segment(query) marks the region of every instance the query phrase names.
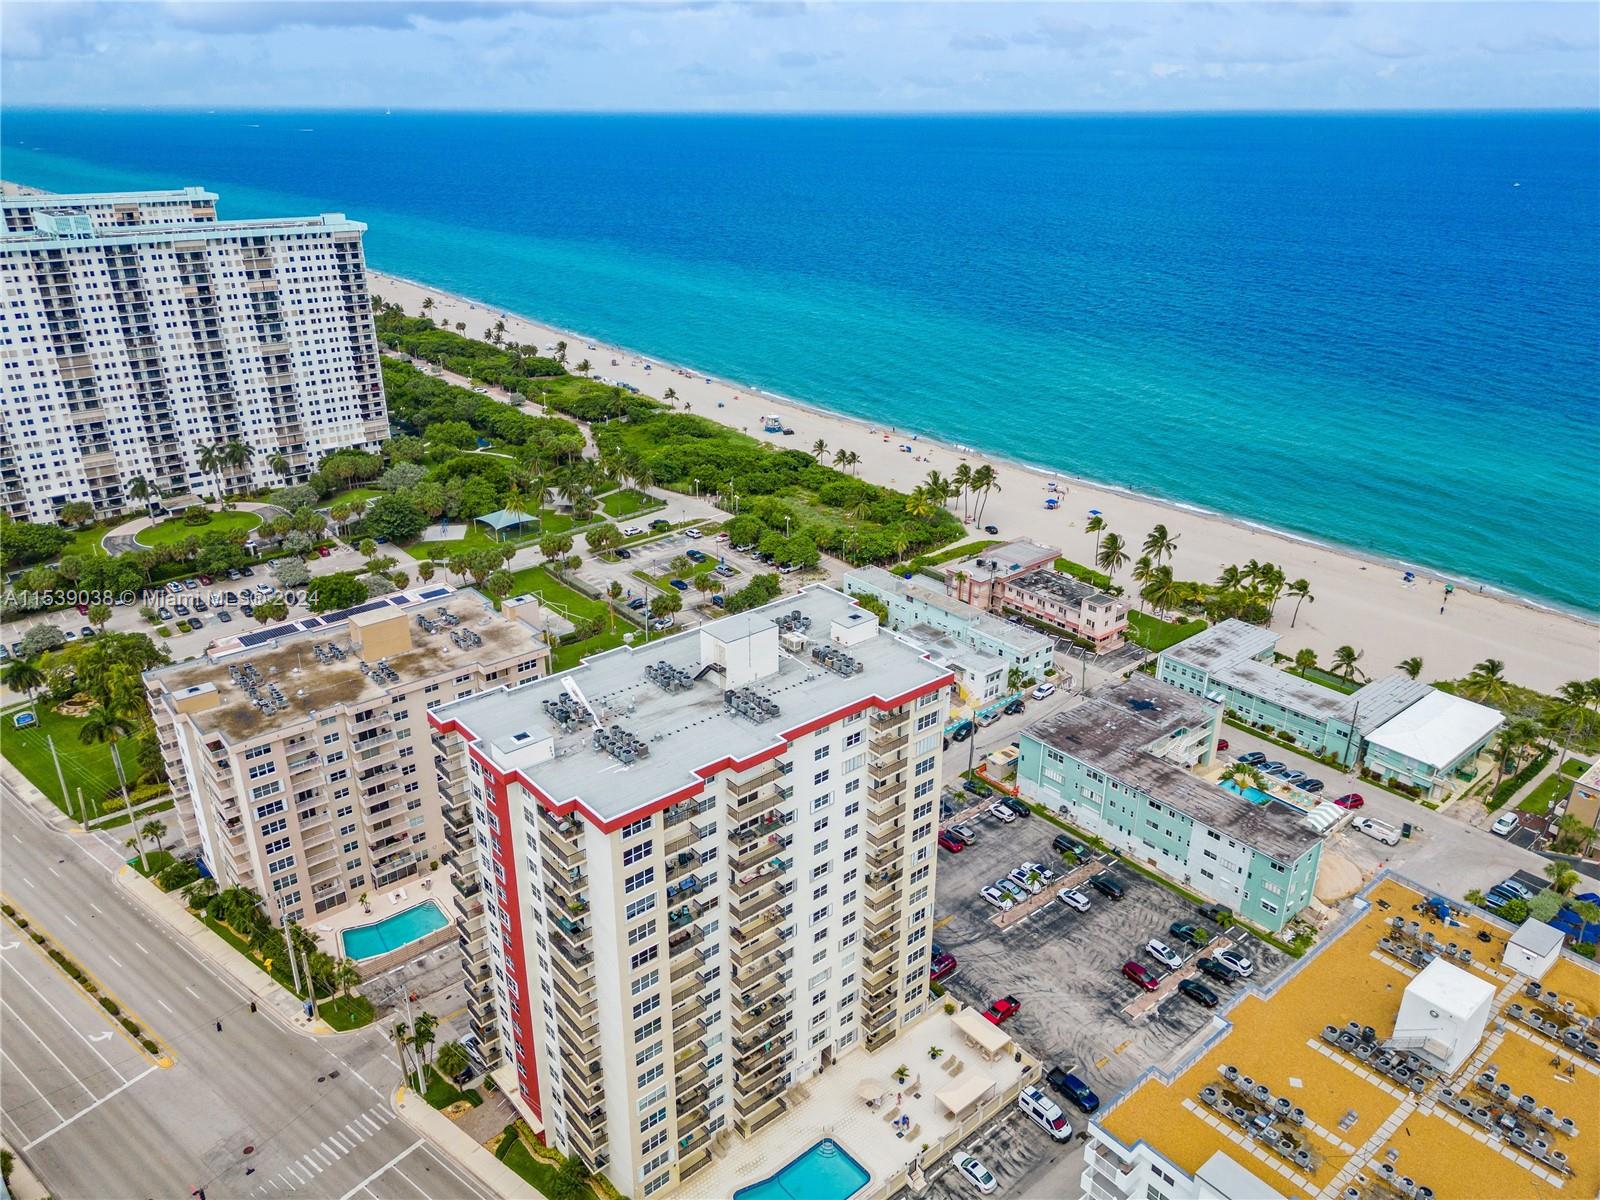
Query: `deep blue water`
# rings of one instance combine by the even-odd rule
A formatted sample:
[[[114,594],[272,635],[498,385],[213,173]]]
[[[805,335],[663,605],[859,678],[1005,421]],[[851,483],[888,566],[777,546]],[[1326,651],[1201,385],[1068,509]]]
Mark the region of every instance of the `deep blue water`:
[[[372,265],[803,401],[1484,581],[1529,596],[1600,612],[1600,114],[921,118],[784,118],[285,113],[144,114],[13,111],[4,119],[3,175],[57,191],[199,183],[219,191],[225,218],[339,210],[368,223]]]

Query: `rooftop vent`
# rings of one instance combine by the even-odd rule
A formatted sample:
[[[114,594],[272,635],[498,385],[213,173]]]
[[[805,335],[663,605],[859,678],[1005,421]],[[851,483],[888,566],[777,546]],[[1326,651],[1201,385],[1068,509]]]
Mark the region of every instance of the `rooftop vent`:
[[[595,749],[603,751],[624,764],[630,764],[649,755],[648,745],[617,724],[608,728],[596,728],[591,740]]]
[[[230,679],[244,690],[249,701],[265,716],[272,716],[288,707],[288,699],[276,683],[267,682],[254,665],[229,665]]]
[[[780,709],[777,703],[768,697],[749,688],[727,689],[723,694],[725,708],[735,714],[747,718],[757,725],[779,715]]]
[[[347,652],[344,647],[332,642],[314,644],[313,648],[314,654],[319,662],[328,663],[336,661],[342,661],[346,656]]]
[[[469,629],[452,629],[450,633],[450,639],[457,647],[466,650],[483,645],[483,638],[476,632]]]
[[[692,688],[694,680],[689,673],[663,660],[646,666],[644,672],[646,679],[654,683],[669,694],[683,692]]]
[[[862,673],[865,666],[852,656],[829,645],[820,645],[813,648],[812,653],[813,660],[832,672],[846,677]]]
[[[543,710],[564,732],[572,733],[585,722],[587,715],[585,708],[575,699],[563,693],[555,697],[547,698],[543,701]]]
[[[777,626],[781,633],[807,632],[811,625],[811,618],[805,615],[799,609],[795,609],[786,614],[780,615],[776,620]]]
[[[399,682],[399,676],[388,664],[386,659],[380,659],[370,666],[364,662],[360,663],[360,671],[374,682],[380,685],[391,685]]]

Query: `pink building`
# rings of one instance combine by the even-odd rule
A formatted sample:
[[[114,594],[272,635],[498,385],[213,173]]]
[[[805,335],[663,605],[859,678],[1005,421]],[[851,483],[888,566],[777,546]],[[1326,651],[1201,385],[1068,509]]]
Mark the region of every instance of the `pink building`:
[[[1096,654],[1119,649],[1124,643],[1128,620],[1128,603],[1092,586],[1052,570],[1035,570],[1004,579],[998,597],[998,607],[1015,611],[1061,629],[1092,643]]]
[[[974,557],[953,562],[945,570],[946,595],[989,611],[999,611],[1006,581],[1038,569],[1051,567],[1061,554],[1059,549],[1042,546],[1026,541],[1017,541],[991,548]]]

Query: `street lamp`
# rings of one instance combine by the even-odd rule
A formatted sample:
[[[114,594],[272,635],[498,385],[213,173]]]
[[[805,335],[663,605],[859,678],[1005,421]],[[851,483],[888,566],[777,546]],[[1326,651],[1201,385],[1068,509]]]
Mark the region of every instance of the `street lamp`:
[[[697,477],[693,481],[695,491],[695,495],[698,500],[699,494],[699,481]]]

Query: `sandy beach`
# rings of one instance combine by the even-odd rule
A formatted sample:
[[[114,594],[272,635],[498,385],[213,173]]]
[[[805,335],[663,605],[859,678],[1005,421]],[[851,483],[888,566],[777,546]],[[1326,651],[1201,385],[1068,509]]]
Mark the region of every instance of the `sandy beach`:
[[[1061,549],[1066,557],[1086,565],[1092,561],[1096,536],[1083,529],[1090,509],[1101,511],[1109,529],[1123,536],[1133,559],[1150,528],[1161,522],[1180,539],[1171,565],[1179,578],[1213,581],[1224,565],[1254,559],[1276,563],[1289,579],[1306,578],[1316,599],[1303,604],[1292,629],[1293,601],[1280,601],[1274,623],[1284,653],[1310,646],[1325,664],[1336,646],[1348,643],[1362,652],[1361,668],[1377,677],[1406,657],[1423,657],[1423,680],[1460,677],[1484,657],[1500,658],[1514,682],[1545,691],[1600,672],[1600,624],[1459,584],[1446,601],[1444,580],[1423,570],[1407,585],[1399,567],[1231,520],[1095,485],[1061,473],[1048,473],[835,415],[679,367],[374,270],[371,287],[384,298],[417,315],[426,296],[435,300],[429,315],[441,323],[465,322],[468,336],[479,337],[497,318],[506,322],[508,340],[547,347],[558,339],[567,341],[569,364],[588,358],[596,374],[633,384],[654,397],[671,387],[691,410],[787,448],[810,450],[815,441],[860,454],[859,474],[877,483],[908,490],[934,469],[948,478],[961,462],[988,462],[998,470],[1000,490],[989,495],[982,523],[996,525],[1005,539],[1026,538]],[[764,414],[779,414],[794,436],[760,432]],[[1053,480],[1063,500],[1058,510],[1047,512],[1043,503]],[[1133,590],[1125,567],[1117,580]]]

